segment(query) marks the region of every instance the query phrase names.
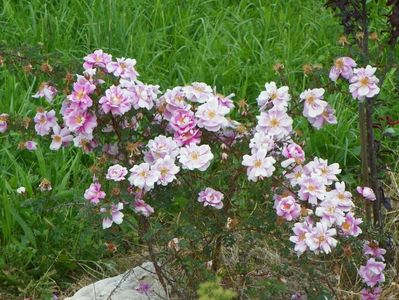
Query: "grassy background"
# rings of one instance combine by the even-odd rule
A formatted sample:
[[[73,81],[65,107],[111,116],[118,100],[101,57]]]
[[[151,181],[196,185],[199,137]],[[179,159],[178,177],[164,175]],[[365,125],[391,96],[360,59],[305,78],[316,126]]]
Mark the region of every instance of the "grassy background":
[[[54,54],[69,67],[72,73],[81,72],[74,66],[89,52],[101,48],[116,57],[132,57],[138,59],[137,67],[143,81],[160,84],[162,89],[195,81],[202,81],[215,86],[223,93],[235,93],[238,100],[244,98],[253,105],[265,82],[279,80],[272,66],[278,62],[284,64],[288,81],[293,94],[297,96],[311,80],[303,74],[302,65],[307,64],[320,64],[328,68],[334,58],[345,53],[337,42],[341,29],[330,13],[323,6],[323,1],[312,0],[260,1],[195,0],[191,1],[165,0],[107,1],[103,0],[23,1],[3,0],[0,6],[0,41],[9,49],[17,49],[23,46],[40,46],[43,53]],[[44,295],[57,285],[64,289],[81,271],[107,266],[102,263],[105,252],[103,241],[107,239],[97,223],[93,222],[82,207],[82,193],[91,179],[87,170],[92,158],[74,149],[66,149],[52,154],[42,146],[34,153],[16,150],[17,136],[0,136],[0,274],[0,289],[28,295]],[[356,119],[353,113],[356,103],[348,107],[350,100],[340,95],[327,98],[337,110],[339,125],[329,127],[313,135],[307,142],[307,153],[319,155],[340,163],[343,168],[354,168],[358,161],[356,157],[358,153]],[[0,71],[0,112],[14,113],[24,116],[33,116],[35,107],[31,95],[45,77],[27,75],[21,70],[13,70],[3,67]],[[37,186],[42,178],[49,178],[55,187],[46,197],[37,192]],[[28,200],[16,195],[15,189],[22,185],[28,189]]]

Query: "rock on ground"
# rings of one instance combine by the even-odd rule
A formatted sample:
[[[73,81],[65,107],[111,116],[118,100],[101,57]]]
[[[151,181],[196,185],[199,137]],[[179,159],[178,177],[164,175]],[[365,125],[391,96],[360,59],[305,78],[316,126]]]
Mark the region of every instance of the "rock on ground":
[[[144,300],[153,299],[155,300],[167,298],[163,289],[156,276],[152,262],[144,262],[142,265],[128,271],[123,274],[113,277],[101,280],[82,288],[71,297],[64,299],[67,300]],[[149,284],[150,290],[147,295],[136,291],[140,284],[140,282]]]

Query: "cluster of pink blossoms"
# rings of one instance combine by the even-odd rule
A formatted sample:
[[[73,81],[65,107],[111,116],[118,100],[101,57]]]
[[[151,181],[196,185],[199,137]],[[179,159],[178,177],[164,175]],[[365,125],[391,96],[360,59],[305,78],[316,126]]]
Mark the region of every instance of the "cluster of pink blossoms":
[[[292,187],[291,193],[295,192],[300,202],[307,203],[310,208],[308,215],[294,225],[294,235],[290,239],[295,245],[295,251],[300,255],[307,250],[315,252],[316,254],[321,252],[330,253],[332,248],[336,247],[337,243],[336,236],[339,234],[344,237],[351,236],[357,237],[362,232],[359,225],[363,222],[361,219],[355,217],[353,212],[354,204],[352,200],[352,194],[346,190],[344,182],[338,182],[337,176],[341,171],[338,164],[333,164],[329,165],[327,161],[319,158],[316,158],[304,165],[297,164],[284,174]],[[298,216],[297,209],[292,211],[296,214],[284,218],[290,220]],[[278,211],[281,200],[277,198],[275,205]],[[332,186],[335,181],[334,188]]]
[[[336,59],[333,67],[331,68],[329,76],[331,80],[336,81],[340,76],[349,81],[350,84],[349,89],[352,94],[353,98],[362,101],[366,98],[371,98],[375,96],[380,92],[380,88],[378,87],[379,79],[375,76],[376,68],[368,65],[364,68],[355,68],[357,65],[353,59],[349,57],[341,57]]]
[[[129,169],[118,164],[110,166],[104,179],[119,182],[128,182],[130,193],[136,198],[132,206],[136,213],[148,216],[154,212],[153,208],[144,201],[145,194],[157,186],[165,186],[172,183],[181,169],[207,171],[214,156],[209,145],[201,144],[202,131],[206,130],[223,138],[230,128],[236,125],[226,117],[234,106],[232,99],[233,94],[226,97],[217,93],[205,83],[197,82],[187,86],[178,86],[167,91],[159,98],[159,86],[145,84],[137,80],[139,74],[135,69],[136,61],[133,59],[119,58],[113,61],[111,55],[97,49],[95,52],[86,56],[83,66],[85,70],[83,76],[78,75],[72,92],[63,103],[61,111],[67,132],[63,132],[64,128],[59,127],[54,133],[58,140],[57,148],[73,139],[75,146],[80,147],[87,151],[95,149],[98,145],[94,132],[98,126],[98,120],[107,115],[111,115],[111,121],[100,129],[103,133],[115,132],[115,123],[123,129],[138,129],[139,121],[135,115],[130,122],[124,117],[132,110],[151,110],[155,108],[153,123],[166,123],[166,130],[171,136],[161,135],[149,140],[143,152],[143,162],[135,164]],[[85,193],[85,198],[92,203],[101,205],[100,210],[104,215],[103,227],[108,228],[114,223],[120,224],[123,218],[121,211],[127,202],[103,206],[106,195],[96,177]],[[223,193],[208,188],[201,193],[200,202],[218,208],[222,207]],[[97,102],[94,96],[98,86],[106,83],[97,76],[99,72],[119,78],[119,82],[113,84]],[[117,158],[119,154],[118,145],[104,144],[103,148],[106,153]],[[44,127],[43,132],[49,132]]]
[[[385,277],[383,273],[386,265],[383,263],[386,250],[382,248],[379,248],[377,241],[368,241],[364,243],[363,250],[363,254],[367,257],[369,257],[365,265],[359,268],[358,272],[362,280],[368,287],[361,290],[361,300],[375,300],[379,299],[382,292],[382,288],[377,286],[385,281]]]
[[[229,119],[228,115],[233,108],[232,94],[227,97],[219,94],[205,83],[195,82],[190,85],[173,87],[160,96],[159,86],[142,83],[137,79],[139,75],[135,68],[135,59],[118,58],[114,62],[111,55],[98,50],[84,58],[84,75],[78,75],[71,94],[63,101],[61,111],[63,125],[58,125],[54,110],[47,111],[39,110],[34,120],[37,133],[42,136],[50,134],[52,138],[51,149],[56,150],[72,142],[86,151],[91,151],[99,146],[95,131],[118,134],[117,129],[137,130],[140,126],[139,110],[150,111],[153,116],[152,122],[166,130],[165,135],[159,135],[149,140],[142,152],[142,162],[136,160],[130,168],[114,163],[104,175],[106,180],[129,185],[127,190],[135,201],[118,200],[115,204],[107,195],[96,177],[84,194],[84,199],[97,206],[103,217],[103,229],[123,222],[123,209],[128,204],[136,213],[149,217],[155,210],[145,202],[145,195],[157,187],[166,186],[176,181],[179,172],[194,171],[207,171],[214,157],[210,145],[200,143],[205,130],[230,146],[240,137],[234,130],[238,123]],[[294,249],[299,256],[307,250],[317,253],[329,253],[337,244],[337,236],[347,237],[361,234],[361,218],[355,218],[351,192],[346,191],[345,182],[339,182],[337,176],[341,171],[339,166],[317,157],[307,162],[302,147],[293,141],[293,119],[288,115],[291,98],[288,86],[277,87],[275,82],[265,83],[265,90],[258,95],[259,115],[249,143],[250,153],[243,156],[242,164],[247,168],[248,180],[255,182],[275,175],[277,165],[281,166],[284,183],[274,196],[274,207],[278,216],[287,221],[295,221],[290,239],[295,245]],[[335,81],[340,76],[350,81],[350,90],[355,98],[360,100],[374,96],[379,93],[378,80],[374,74],[376,68],[354,69],[357,65],[352,59],[345,57],[337,60],[330,72],[330,78]],[[300,95],[300,100],[303,104],[303,114],[317,130],[327,124],[336,124],[335,110],[324,100],[325,89],[320,88],[304,90]],[[362,291],[362,297],[379,294],[377,284],[384,280],[382,271],[386,265],[375,260],[382,258],[373,247],[369,246],[364,254],[373,256],[358,272],[371,289]],[[219,209],[223,207],[224,194],[208,187],[197,194],[199,203]],[[119,151],[118,143],[103,144],[103,151],[119,162],[126,159]],[[35,96],[44,97],[51,103],[56,92],[50,85],[44,84]],[[103,74],[117,78],[102,96],[98,97],[99,86],[104,85]],[[373,191],[366,187],[359,187],[358,192],[369,201],[376,200]],[[3,114],[0,118],[0,132],[7,130],[7,116]]]
[[[301,146],[292,141],[292,119],[287,113],[291,97],[288,93],[288,87],[277,87],[273,81],[265,85],[266,90],[259,95],[258,100],[260,113],[253,137],[250,141],[251,155],[244,155],[242,164],[247,167],[247,173],[249,181],[254,181],[273,176],[276,169],[277,160],[285,171],[283,172],[285,184],[289,189],[282,190],[283,195],[275,195],[274,207],[278,216],[288,221],[297,220],[293,227],[294,234],[290,239],[295,245],[295,250],[299,255],[309,250],[315,253],[330,253],[332,248],[337,246],[337,233],[344,237],[351,236],[357,236],[362,232],[359,226],[363,220],[354,216],[352,194],[346,190],[344,182],[338,182],[337,176],[341,171],[338,164],[328,164],[328,161],[317,157],[305,164],[305,154]],[[304,115],[317,129],[327,123],[336,123],[335,117],[326,117],[325,110],[333,111],[323,99],[324,89],[305,90],[300,97],[304,104]],[[301,217],[301,212],[305,207],[312,208],[307,210],[307,216]]]

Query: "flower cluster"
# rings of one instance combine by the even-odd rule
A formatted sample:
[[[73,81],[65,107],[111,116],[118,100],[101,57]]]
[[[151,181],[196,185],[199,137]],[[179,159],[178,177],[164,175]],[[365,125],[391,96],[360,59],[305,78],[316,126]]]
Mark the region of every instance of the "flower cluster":
[[[349,81],[349,90],[353,98],[362,101],[366,98],[371,98],[375,96],[380,92],[380,88],[378,87],[379,79],[375,76],[376,68],[368,65],[364,68],[355,68],[357,65],[353,59],[349,57],[341,57],[336,59],[333,67],[331,68],[329,76],[331,80],[336,81],[340,76]]]
[[[328,253],[337,245],[337,235],[346,236],[357,236],[362,232],[359,225],[363,222],[360,218],[355,217],[353,209],[352,194],[346,190],[345,183],[338,181],[337,175],[342,172],[338,164],[328,164],[328,161],[317,157],[305,163],[305,153],[301,146],[293,141],[292,120],[288,114],[291,97],[288,93],[288,87],[277,88],[276,83],[272,82],[265,85],[266,90],[259,95],[258,100],[260,113],[253,137],[250,141],[251,155],[244,155],[242,164],[247,167],[247,176],[250,181],[257,181],[272,176],[276,170],[275,164],[278,160],[284,170],[282,181],[286,182],[281,187],[282,196],[276,190],[274,207],[278,216],[286,221],[299,220],[293,227],[294,235],[289,238],[295,245],[295,251],[299,255],[309,250],[317,254],[321,252]],[[333,110],[323,98],[325,90],[320,88],[306,90],[300,94],[300,98],[304,105],[303,114],[315,128],[321,128],[325,123],[335,124],[336,120]],[[350,72],[346,69],[342,72],[342,76],[346,76]],[[300,212],[305,211],[305,216]],[[279,177],[277,173],[274,177]]]
[[[191,171],[195,170],[204,171],[208,169],[214,156],[209,145],[200,143],[203,132],[207,131],[219,138],[229,137],[229,129],[235,124],[226,117],[234,106],[232,99],[234,93],[226,97],[218,93],[205,83],[195,82],[186,86],[178,86],[165,92],[160,96],[159,86],[146,84],[138,80],[139,75],[135,68],[136,60],[128,58],[118,58],[114,61],[111,55],[99,49],[84,57],[84,73],[76,77],[72,91],[63,102],[60,112],[63,122],[62,126],[58,124],[55,111],[39,111],[35,118],[37,133],[43,136],[52,133],[51,150],[57,150],[71,143],[87,152],[97,150],[101,144],[99,133],[107,134],[114,133],[118,136],[118,143],[103,143],[102,150],[118,163],[109,166],[107,173],[99,178],[95,176],[93,182],[84,194],[84,198],[94,205],[99,205],[103,217],[103,227],[108,229],[113,223],[120,224],[123,219],[122,211],[127,201],[120,198],[120,186],[127,186],[126,191],[135,198],[130,205],[136,213],[146,216],[151,215],[155,210],[144,201],[146,194],[158,186],[166,186],[175,182],[181,169]],[[165,130],[165,135],[161,134],[147,140],[144,149],[130,148],[128,153],[121,151],[124,144],[121,132],[132,130],[131,135],[139,129],[143,131],[146,138],[150,133],[147,120]],[[222,207],[223,194],[209,188],[201,193],[200,202],[218,208]],[[102,177],[107,180],[120,185],[110,193],[103,191],[100,182]],[[47,84],[42,86],[35,96],[48,98],[49,92],[54,90]],[[3,116],[0,125],[5,131],[7,127],[7,118]],[[112,201],[108,196],[116,193],[119,202]],[[107,78],[112,78],[112,85],[107,88]],[[147,110],[152,118],[148,117],[141,122]],[[135,160],[128,160],[127,154],[136,156]],[[142,155],[142,161],[136,157]],[[100,90],[104,91],[101,96]]]
[[[368,287],[361,290],[361,300],[379,299],[381,294],[382,290],[378,285],[385,281],[385,277],[383,273],[386,265],[383,263],[384,259],[383,255],[387,252],[384,248],[379,248],[377,241],[365,241],[363,248],[363,253],[368,259],[365,265],[361,266],[358,271],[359,274],[362,280]]]

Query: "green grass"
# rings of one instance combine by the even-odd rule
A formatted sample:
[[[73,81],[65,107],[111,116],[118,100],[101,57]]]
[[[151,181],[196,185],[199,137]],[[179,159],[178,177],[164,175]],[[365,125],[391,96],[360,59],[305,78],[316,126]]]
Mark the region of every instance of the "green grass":
[[[341,30],[330,12],[323,8],[322,1],[313,0],[262,1],[179,0],[135,1],[76,0],[62,1],[20,1],[4,0],[0,6],[0,41],[9,49],[17,49],[23,46],[41,46],[43,53],[54,54],[70,67],[72,73],[81,72],[74,66],[89,52],[101,48],[117,57],[132,57],[138,59],[137,68],[144,82],[160,84],[162,89],[195,81],[202,81],[215,86],[223,93],[236,93],[236,99],[245,98],[252,105],[266,81],[279,80],[272,66],[278,62],[284,64],[291,91],[297,97],[305,87],[314,85],[311,78],[303,75],[302,66],[307,63],[324,65],[327,69],[335,57],[346,52],[336,44]],[[0,291],[3,287],[25,295],[50,291],[56,285],[63,287],[80,271],[77,260],[100,260],[104,252],[102,231],[82,210],[82,193],[91,180],[87,169],[93,159],[71,148],[52,154],[41,146],[36,154],[17,150],[17,136],[0,136],[0,254]],[[308,140],[307,153],[325,157],[338,162],[344,167],[353,168],[357,163],[358,149],[356,127],[357,121],[353,113],[355,105],[342,95],[329,100],[337,110],[339,125],[319,131]],[[4,67],[0,71],[0,111],[23,116],[33,116],[35,108],[31,95],[45,77],[35,78],[18,70],[11,71]],[[54,188],[48,196],[35,192],[42,177],[50,179]],[[14,189],[22,185],[27,188],[27,199],[17,196]]]

